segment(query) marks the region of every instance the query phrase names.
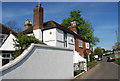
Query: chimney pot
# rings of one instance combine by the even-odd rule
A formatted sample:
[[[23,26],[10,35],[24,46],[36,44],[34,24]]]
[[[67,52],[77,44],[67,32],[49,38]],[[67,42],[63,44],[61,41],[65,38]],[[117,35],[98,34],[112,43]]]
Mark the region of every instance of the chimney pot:
[[[24,29],[25,30],[31,27],[32,27],[32,21],[29,21],[28,18],[25,22]]]
[[[76,21],[74,21],[70,23],[72,27],[73,26],[76,26]]]

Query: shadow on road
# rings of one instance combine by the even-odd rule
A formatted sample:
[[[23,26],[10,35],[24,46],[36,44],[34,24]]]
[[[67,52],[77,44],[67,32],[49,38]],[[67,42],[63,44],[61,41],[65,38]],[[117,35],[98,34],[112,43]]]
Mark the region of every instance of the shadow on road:
[[[75,81],[120,81],[117,79],[75,79],[77,80],[72,80]]]

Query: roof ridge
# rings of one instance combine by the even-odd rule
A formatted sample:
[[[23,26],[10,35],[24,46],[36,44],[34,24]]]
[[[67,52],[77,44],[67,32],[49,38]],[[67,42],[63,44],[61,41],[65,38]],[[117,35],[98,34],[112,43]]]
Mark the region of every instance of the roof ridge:
[[[4,24],[0,24],[1,25],[3,26],[13,33],[17,33],[16,32],[5,25]]]

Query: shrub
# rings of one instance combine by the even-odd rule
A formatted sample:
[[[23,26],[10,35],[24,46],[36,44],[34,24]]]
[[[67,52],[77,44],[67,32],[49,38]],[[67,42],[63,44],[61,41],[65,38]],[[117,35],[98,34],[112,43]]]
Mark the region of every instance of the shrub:
[[[19,56],[25,49],[29,47],[31,43],[40,44],[44,44],[41,42],[37,39],[36,39],[34,35],[26,36],[28,35],[18,34],[18,37],[15,41],[13,38],[14,44],[15,49],[16,47],[16,56]]]

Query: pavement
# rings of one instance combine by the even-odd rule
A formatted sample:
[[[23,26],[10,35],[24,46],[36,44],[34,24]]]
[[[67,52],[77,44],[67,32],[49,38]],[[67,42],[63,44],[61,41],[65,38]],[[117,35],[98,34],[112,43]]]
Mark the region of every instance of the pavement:
[[[90,81],[90,79],[93,81],[93,79],[99,79],[97,80],[104,79],[105,80],[106,79],[111,79],[109,80],[113,81],[111,80],[116,81],[114,80],[119,81],[118,79],[120,76],[119,74],[118,76],[118,69],[119,69],[117,64],[116,64],[112,62],[107,62],[105,57],[103,57],[102,61],[99,61],[98,65],[97,65],[91,69],[87,72],[86,72],[81,76],[80,76],[75,79],[81,79],[85,80],[83,79],[88,79]],[[83,80],[81,80],[79,80],[81,81]],[[104,80],[102,80],[100,80],[102,81]]]

